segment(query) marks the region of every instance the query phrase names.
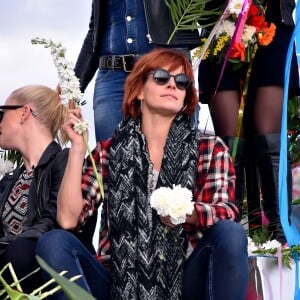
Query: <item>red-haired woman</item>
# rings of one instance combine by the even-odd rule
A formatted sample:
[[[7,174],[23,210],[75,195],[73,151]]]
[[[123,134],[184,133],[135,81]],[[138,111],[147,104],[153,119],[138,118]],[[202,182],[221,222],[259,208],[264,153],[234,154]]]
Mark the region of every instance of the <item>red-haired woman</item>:
[[[40,239],[37,253],[58,271],[67,270],[69,275],[82,274],[78,283],[98,299],[195,299],[244,299],[247,285],[247,239],[243,226],[233,221],[239,212],[234,204],[234,168],[226,146],[218,137],[198,137],[192,118],[198,100],[193,83],[193,74],[191,66],[184,54],[175,50],[157,49],[141,57],[126,80],[123,107],[125,118],[120,124],[112,139],[98,144],[94,152],[94,158],[104,181],[105,197],[101,197],[91,165],[86,162],[82,176],[82,170],[86,149],[81,137],[72,130],[80,115],[78,110],[70,112],[70,119],[64,127],[72,143],[66,172],[59,195],[58,222],[65,229],[74,229],[97,210],[103,201],[99,250],[97,260],[67,231],[55,230]],[[175,225],[169,215],[161,216],[150,206],[150,197],[154,190],[163,187],[170,188],[174,185],[185,187],[193,193],[192,213],[186,215],[184,224]],[[62,294],[56,299],[64,299]]]

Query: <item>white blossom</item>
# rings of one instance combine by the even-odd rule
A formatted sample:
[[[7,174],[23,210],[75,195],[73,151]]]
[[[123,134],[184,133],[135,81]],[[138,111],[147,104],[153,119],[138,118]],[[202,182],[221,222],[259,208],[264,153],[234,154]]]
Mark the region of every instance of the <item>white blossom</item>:
[[[217,29],[216,32],[216,36],[217,38],[222,34],[226,33],[230,38],[233,36],[235,29],[235,23],[231,21],[227,20],[223,20]]]
[[[247,46],[248,43],[250,42],[254,42],[255,40],[256,28],[253,26],[248,25],[246,24],[243,31],[242,39],[243,43]]]
[[[7,173],[8,173],[13,170],[14,166],[12,161],[8,160],[3,160],[5,159],[0,158],[0,177],[1,177]]]
[[[232,14],[239,15],[241,12],[243,6],[244,0],[231,0],[228,5],[228,10],[230,14]]]
[[[156,209],[157,213],[162,216],[166,216],[169,215],[171,220],[172,224],[176,225],[184,223],[186,219],[186,215],[191,214],[194,208],[193,196],[191,191],[186,188],[182,187],[178,184],[177,186],[173,185],[173,189],[166,187],[162,187],[155,190],[152,194],[150,198],[150,204],[152,208]]]
[[[261,249],[263,249],[267,250],[276,248],[281,247],[281,244],[276,240],[271,240],[270,242],[270,240],[266,242],[261,245]]]
[[[88,128],[89,126],[89,122],[85,120],[83,121],[79,121],[76,123],[75,124],[73,127],[74,131],[79,134],[83,134]]]
[[[54,64],[57,70],[59,78],[59,85],[61,89],[60,97],[63,105],[68,106],[70,100],[73,100],[77,107],[81,105],[81,100],[83,95],[80,89],[80,83],[74,72],[74,66],[72,62],[66,60],[65,55],[66,49],[62,47],[62,43],[56,43],[51,40],[41,39],[42,38],[31,39],[32,44],[39,44],[44,45],[45,48],[50,48],[50,52],[53,58]]]
[[[269,240],[264,243],[257,243],[259,244],[254,243],[254,242],[251,237],[248,237],[248,255],[257,255],[257,253],[254,253],[254,251],[261,250],[262,253],[265,250],[272,250],[277,249],[282,246],[277,240]],[[266,252],[269,254],[270,256],[270,252]]]

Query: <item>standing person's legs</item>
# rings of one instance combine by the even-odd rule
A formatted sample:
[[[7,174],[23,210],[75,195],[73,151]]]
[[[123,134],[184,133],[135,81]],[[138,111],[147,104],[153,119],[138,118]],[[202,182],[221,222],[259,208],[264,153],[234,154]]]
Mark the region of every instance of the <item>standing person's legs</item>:
[[[109,299],[109,271],[102,265],[95,258],[82,244],[73,234],[63,230],[52,230],[43,235],[38,242],[37,248],[36,252],[44,261],[57,272],[66,271],[68,272],[65,276],[69,278],[76,275],[83,275],[76,282],[77,284],[90,293],[99,300],[104,300]],[[68,299],[62,292],[59,292],[51,298],[57,300]],[[45,273],[44,276],[46,281],[50,279],[49,275]]]
[[[279,185],[279,169],[280,147],[280,140],[281,122],[283,95],[283,88],[278,86],[268,86],[257,89],[254,110],[254,122],[257,135],[254,136],[254,146],[256,150],[261,183],[263,202],[263,209],[269,221],[269,229],[272,234],[271,238],[276,239],[281,243],[285,243],[285,239],[280,220],[279,209],[279,193],[278,189]],[[288,176],[286,184],[290,185],[291,183]],[[288,163],[288,175],[291,171]],[[288,185],[288,191],[290,188]]]
[[[210,109],[216,135],[220,136],[227,145],[232,156],[234,163],[236,176],[235,195],[235,203],[238,207],[240,212],[239,218],[236,220],[240,221],[243,213],[243,203],[245,196],[245,168],[247,153],[246,154],[247,146],[247,142],[245,138],[241,136],[236,137],[237,129],[239,129],[240,133],[242,128],[237,128],[242,126],[241,119],[239,123],[239,115],[240,99],[239,92],[234,90],[221,91],[216,94],[214,98],[211,99],[210,104]],[[238,143],[235,150],[235,139],[237,139]]]
[[[93,104],[94,112],[95,131],[96,135],[96,141],[105,140],[112,136],[119,123],[123,118],[122,107],[124,89],[123,87],[128,73],[123,71],[109,70],[99,70],[96,77],[95,83]]]
[[[228,220],[221,220],[213,226],[205,231],[203,237],[186,262],[184,270],[184,276],[183,299],[188,300],[200,299],[207,300],[213,299],[218,300],[228,299],[233,300],[238,300],[245,299],[247,289],[248,275],[248,264],[247,239],[245,231],[241,225],[235,222]]]

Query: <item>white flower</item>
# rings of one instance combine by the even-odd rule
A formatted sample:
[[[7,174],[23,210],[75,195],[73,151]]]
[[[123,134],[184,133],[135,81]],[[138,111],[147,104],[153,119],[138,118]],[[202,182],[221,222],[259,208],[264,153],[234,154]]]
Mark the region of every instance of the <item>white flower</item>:
[[[83,121],[79,121],[76,123],[75,124],[73,127],[74,131],[79,134],[83,134],[88,128],[89,126],[89,122],[85,120]]]
[[[228,10],[230,14],[232,14],[239,15],[241,11],[243,6],[244,0],[231,0],[228,5]]]
[[[73,63],[65,59],[65,55],[66,49],[62,47],[62,43],[56,43],[51,40],[41,39],[42,38],[31,39],[32,44],[39,44],[44,45],[45,48],[50,48],[51,54],[58,73],[59,79],[59,85],[61,89],[61,93],[60,97],[63,105],[68,106],[70,100],[73,100],[76,107],[81,106],[81,100],[83,95],[80,89],[80,83],[77,77],[75,76]]]
[[[246,24],[243,31],[242,40],[245,45],[247,45],[250,41],[254,42],[255,40],[256,28],[253,26],[252,26]]]
[[[172,224],[176,225],[184,223],[186,219],[186,215],[191,214],[194,208],[193,196],[191,191],[186,188],[182,187],[178,184],[177,186],[173,185],[173,189],[166,187],[162,187],[155,190],[152,194],[150,198],[150,204],[152,208],[156,209],[158,214],[162,216],[166,216],[169,215],[171,220]]]
[[[253,255],[253,252],[259,249],[258,248],[257,246],[249,236],[248,237],[248,255]]]
[[[150,198],[150,206],[157,210],[157,213],[162,216],[167,216],[168,214],[168,202],[171,197],[172,199],[172,189],[168,187],[161,187],[161,188],[154,190]]]
[[[8,160],[3,160],[5,159],[0,158],[0,177],[1,177],[7,173],[8,173],[13,170],[14,166],[12,161]]]
[[[251,239],[253,238],[248,237],[248,255],[256,255],[258,254],[253,252],[260,250],[258,251],[261,253],[266,253],[271,256],[271,252],[275,250],[273,249],[277,249],[282,246],[277,240],[269,240],[264,243],[259,244],[253,243],[255,242]],[[264,252],[265,251],[267,252]]]
[[[234,33],[235,29],[235,23],[231,21],[227,20],[223,20],[220,25],[217,29],[216,31],[216,35],[217,39],[221,34],[227,33],[225,34],[229,36],[230,37],[232,37]]]
[[[261,245],[261,249],[263,249],[267,250],[276,248],[281,247],[281,244],[276,240],[270,240],[272,241],[268,241],[266,242]]]

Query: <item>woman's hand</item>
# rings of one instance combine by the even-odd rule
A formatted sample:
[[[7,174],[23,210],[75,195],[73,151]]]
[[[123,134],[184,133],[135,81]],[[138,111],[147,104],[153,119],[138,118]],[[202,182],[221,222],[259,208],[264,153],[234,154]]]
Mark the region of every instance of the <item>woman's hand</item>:
[[[86,145],[83,139],[82,135],[74,131],[74,125],[79,122],[82,121],[81,109],[79,108],[69,108],[68,115],[67,119],[63,126],[63,128],[67,134],[72,144],[72,149],[76,148],[76,149],[85,154],[87,150]],[[86,138],[88,135],[88,131],[85,132]]]
[[[177,226],[173,224],[172,223],[170,217],[171,216],[160,216],[160,218],[161,222],[167,226],[173,228]]]
[[[195,207],[191,215],[186,215],[186,223],[187,223],[193,226],[198,227],[199,225],[199,218],[197,210],[196,211]]]

